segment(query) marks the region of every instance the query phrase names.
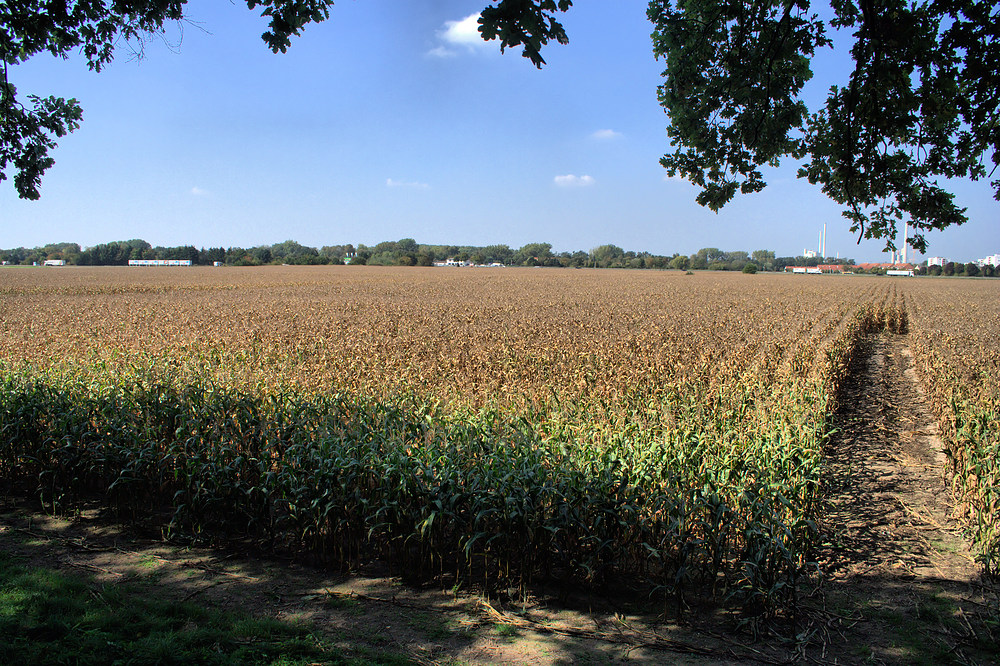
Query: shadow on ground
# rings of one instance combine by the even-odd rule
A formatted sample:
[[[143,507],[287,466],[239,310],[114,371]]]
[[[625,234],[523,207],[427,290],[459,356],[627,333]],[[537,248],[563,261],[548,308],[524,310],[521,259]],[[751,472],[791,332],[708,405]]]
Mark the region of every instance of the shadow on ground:
[[[205,627],[240,627],[229,639],[216,641],[214,663],[344,663],[363,664],[514,663],[575,664],[579,663],[716,664],[784,663],[793,652],[781,645],[749,644],[746,636],[731,636],[732,618],[691,612],[682,624],[667,620],[651,606],[567,590],[542,592],[527,601],[502,603],[432,587],[421,589],[389,577],[347,577],[286,561],[169,545],[101,518],[97,511],[83,511],[70,520],[33,513],[9,499],[0,512],[0,554],[22,568],[72,578],[97,605],[90,618],[100,614],[104,597],[113,590],[119,609],[131,603],[129,599],[155,599],[163,604],[149,609],[136,602],[139,613],[152,616],[146,623],[135,620],[116,641],[144,641],[163,612],[177,617],[158,630],[159,655],[185,655],[181,661],[192,662],[191,654],[176,646],[191,644],[205,650]],[[270,644],[255,635],[244,635],[250,620],[270,620]],[[64,634],[59,640],[70,646],[96,629],[86,622],[77,622],[81,635]],[[155,663],[164,660],[140,657],[132,663]],[[58,590],[46,603],[58,605]],[[249,644],[261,649],[248,656]],[[39,645],[24,644],[28,653]]]

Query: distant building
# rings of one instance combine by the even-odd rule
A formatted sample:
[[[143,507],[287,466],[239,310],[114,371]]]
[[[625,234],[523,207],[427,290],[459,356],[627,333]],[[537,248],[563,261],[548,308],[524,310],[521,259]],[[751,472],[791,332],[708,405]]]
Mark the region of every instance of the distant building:
[[[994,254],[983,259],[976,263],[981,267],[985,265],[990,265],[996,267],[1000,266],[1000,254]]]
[[[814,267],[808,266],[786,266],[784,271],[799,274],[812,274],[835,273],[841,273],[845,272],[845,266],[838,264],[822,264]]]
[[[943,257],[929,257],[927,260],[928,267],[933,266],[938,266],[943,267],[947,263],[947,259]]]
[[[907,263],[897,263],[876,262],[872,263],[862,263],[857,265],[857,268],[865,271],[869,271],[873,269],[878,269],[887,271],[913,271],[915,267],[913,264]]]
[[[804,249],[803,253],[803,257],[808,258],[814,258],[818,256],[816,251],[808,250],[809,249]]]
[[[152,266],[192,266],[192,260],[141,260],[129,260],[128,265],[145,267]]]

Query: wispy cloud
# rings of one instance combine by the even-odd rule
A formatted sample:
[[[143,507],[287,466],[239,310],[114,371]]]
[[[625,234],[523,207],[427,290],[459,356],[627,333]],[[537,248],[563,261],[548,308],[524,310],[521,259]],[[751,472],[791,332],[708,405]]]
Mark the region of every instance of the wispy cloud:
[[[598,140],[609,140],[618,138],[622,136],[621,133],[611,129],[602,129],[596,131],[591,134],[591,137]]]
[[[195,186],[190,189],[190,194],[194,196],[206,196],[210,193],[206,190],[196,186]]]
[[[453,50],[443,45],[439,45],[431,49],[427,53],[427,55],[439,58],[448,58],[453,57],[458,54]]]
[[[392,188],[400,188],[423,189],[429,188],[429,184],[413,181],[401,181],[391,178],[387,178],[386,182],[386,186]]]
[[[554,183],[560,187],[586,187],[594,185],[596,181],[594,178],[588,175],[579,176],[571,174],[566,175],[559,175],[554,178]]]
[[[478,21],[481,14],[475,13],[460,20],[446,21],[443,26],[437,33],[438,44],[428,51],[428,55],[442,58],[455,56],[462,50],[471,52],[490,48],[490,44],[480,37]]]

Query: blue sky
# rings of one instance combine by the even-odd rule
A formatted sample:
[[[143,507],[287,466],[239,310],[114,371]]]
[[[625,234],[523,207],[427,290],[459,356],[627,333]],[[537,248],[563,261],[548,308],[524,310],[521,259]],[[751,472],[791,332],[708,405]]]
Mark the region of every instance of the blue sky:
[[[415,238],[420,243],[472,245],[551,242],[556,250],[587,250],[604,243],[662,254],[690,254],[705,246],[733,250],[774,249],[780,257],[816,248],[821,225],[827,224],[827,254],[881,260],[881,242],[856,240],[837,207],[806,182],[796,179],[794,163],[765,174],[770,185],[759,195],[739,197],[716,215],[693,202],[698,190],[681,180],[667,179],[657,160],[667,150],[666,117],[655,98],[663,65],[652,57],[645,0],[579,1],[563,18],[571,44],[550,44],[543,54],[549,64],[539,72],[517,50],[500,55],[498,45],[475,39],[473,21],[487,0],[344,0],[333,7],[329,22],[309,26],[284,55],[273,55],[259,38],[267,23],[243,4],[192,0],[188,24],[169,29],[165,39],[147,44],[141,61],[122,49],[104,73],[90,73],[80,57],[64,61],[41,55],[9,72],[20,93],[77,97],[85,110],[82,128],[61,140],[37,202],[20,201],[8,181],[0,187],[0,248],[69,241],[87,245],[140,237],[156,245],[247,246],[293,240],[313,246]],[[986,183],[955,182],[955,191],[971,217],[965,226],[929,235],[929,253],[967,262],[1000,251],[1000,208]],[[817,65],[813,88],[821,97],[845,55],[828,52]]]

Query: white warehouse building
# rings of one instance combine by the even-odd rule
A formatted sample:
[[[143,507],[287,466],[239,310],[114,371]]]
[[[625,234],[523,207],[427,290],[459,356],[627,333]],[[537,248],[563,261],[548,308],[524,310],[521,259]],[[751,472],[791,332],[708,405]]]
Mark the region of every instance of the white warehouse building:
[[[131,266],[192,266],[192,260],[129,260],[128,265]]]

